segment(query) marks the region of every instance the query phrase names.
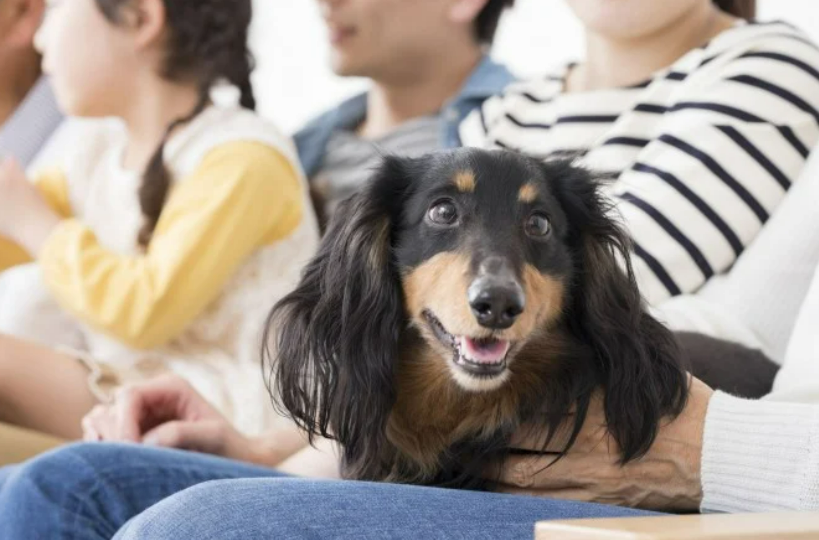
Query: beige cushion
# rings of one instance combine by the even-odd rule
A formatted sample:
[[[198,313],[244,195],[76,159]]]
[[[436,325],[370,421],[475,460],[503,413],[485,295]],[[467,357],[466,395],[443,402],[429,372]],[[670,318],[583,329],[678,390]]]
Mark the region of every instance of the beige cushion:
[[[21,462],[64,443],[59,439],[46,435],[10,426],[0,423],[0,466]]]

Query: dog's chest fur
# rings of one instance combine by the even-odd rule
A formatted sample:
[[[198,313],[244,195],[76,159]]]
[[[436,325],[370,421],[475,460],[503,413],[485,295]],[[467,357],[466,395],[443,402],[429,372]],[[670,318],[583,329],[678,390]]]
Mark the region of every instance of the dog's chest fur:
[[[545,336],[530,343],[519,352],[510,366],[512,376],[502,388],[491,392],[467,392],[456,385],[444,359],[419,337],[407,339],[399,365],[397,377],[397,397],[387,425],[386,437],[393,454],[388,481],[419,483],[439,483],[443,471],[448,476],[457,475],[457,469],[468,468],[471,460],[484,462],[494,454],[501,455],[507,450],[509,437],[521,423],[530,421],[542,394],[548,390],[550,377],[556,372],[566,342],[556,333],[549,338]]]

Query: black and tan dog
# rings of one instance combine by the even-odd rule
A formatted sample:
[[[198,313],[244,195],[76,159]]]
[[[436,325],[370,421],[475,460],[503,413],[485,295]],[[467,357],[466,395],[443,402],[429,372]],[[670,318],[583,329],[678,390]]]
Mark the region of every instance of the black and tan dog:
[[[488,487],[484,471],[508,452],[510,436],[523,425],[540,425],[544,433],[552,432],[574,411],[574,435],[580,429],[593,391],[603,389],[606,418],[626,462],[649,449],[662,417],[678,415],[686,401],[687,373],[674,335],[647,313],[630,267],[628,237],[613,219],[593,175],[566,162],[545,163],[507,152],[461,150],[414,159],[387,158],[365,191],[345,202],[335,216],[318,254],[306,270],[300,285],[272,311],[267,352],[277,405],[311,434],[337,439],[343,447],[344,475],[350,478],[477,488]]]

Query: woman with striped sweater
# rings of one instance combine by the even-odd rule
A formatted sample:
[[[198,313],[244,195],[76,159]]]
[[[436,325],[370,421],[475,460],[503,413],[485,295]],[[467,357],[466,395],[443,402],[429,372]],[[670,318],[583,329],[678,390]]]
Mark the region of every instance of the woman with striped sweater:
[[[707,1],[677,2],[570,0],[569,4],[586,27],[587,60],[571,64],[543,78],[513,85],[466,119],[460,131],[465,145],[509,148],[545,158],[575,156],[587,166],[616,177],[609,189],[634,239],[634,263],[643,294],[672,327],[696,330],[763,348],[770,356],[780,360],[813,267],[809,264],[787,284],[774,284],[781,292],[766,321],[752,315],[723,277],[757,238],[800,174],[810,150],[819,139],[819,49],[799,31],[786,23],[755,23],[720,10]],[[753,2],[717,2],[737,14],[748,15]]]

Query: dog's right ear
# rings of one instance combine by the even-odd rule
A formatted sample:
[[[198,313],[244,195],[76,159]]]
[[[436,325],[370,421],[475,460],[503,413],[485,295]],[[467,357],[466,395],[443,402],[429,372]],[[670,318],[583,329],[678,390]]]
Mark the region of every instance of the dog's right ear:
[[[297,288],[278,303],[269,316],[263,349],[268,385],[278,410],[291,417],[312,436],[321,436],[337,440],[343,445],[345,467],[352,477],[366,477],[382,444],[387,420],[395,398],[394,373],[399,335],[406,324],[399,278],[392,254],[393,227],[411,185],[410,160],[387,157],[364,190],[342,203],[333,218],[316,256],[308,265]]]

